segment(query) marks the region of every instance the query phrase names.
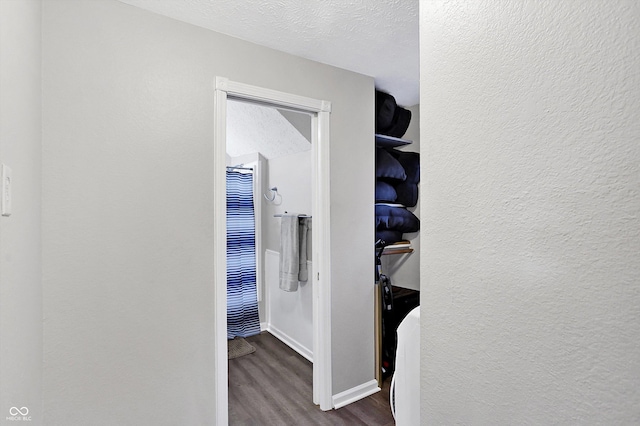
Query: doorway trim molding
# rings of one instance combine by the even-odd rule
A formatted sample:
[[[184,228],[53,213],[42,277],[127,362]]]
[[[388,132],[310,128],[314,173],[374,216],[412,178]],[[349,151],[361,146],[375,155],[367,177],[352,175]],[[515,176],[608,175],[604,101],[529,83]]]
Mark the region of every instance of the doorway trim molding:
[[[312,234],[313,276],[313,402],[323,410],[333,409],[331,354],[331,323],[330,202],[330,122],[331,102],[314,99],[232,81],[224,77],[217,76],[214,80],[214,105],[213,160],[214,164],[213,189],[215,218],[214,223],[214,369],[215,378],[214,393],[216,425],[228,425],[228,382],[226,268],[226,214],[218,214],[226,211],[226,138],[227,102],[229,98],[309,113],[312,117],[312,211],[313,219]]]

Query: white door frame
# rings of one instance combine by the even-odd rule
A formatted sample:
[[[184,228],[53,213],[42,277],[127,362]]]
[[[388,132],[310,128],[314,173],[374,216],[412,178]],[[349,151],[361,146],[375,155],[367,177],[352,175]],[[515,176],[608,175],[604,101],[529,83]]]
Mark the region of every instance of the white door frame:
[[[329,160],[331,102],[319,100],[235,82],[223,77],[216,77],[214,84],[215,93],[214,108],[214,174],[213,178],[215,219],[214,230],[215,239],[214,246],[214,365],[215,383],[214,387],[216,420],[217,425],[228,425],[228,381],[226,271],[226,141],[227,99],[232,98],[310,113],[312,117],[312,160],[313,164],[312,179],[312,206],[313,224],[312,229],[313,281],[313,401],[323,410],[333,409],[331,378],[331,277],[330,254],[330,174]]]

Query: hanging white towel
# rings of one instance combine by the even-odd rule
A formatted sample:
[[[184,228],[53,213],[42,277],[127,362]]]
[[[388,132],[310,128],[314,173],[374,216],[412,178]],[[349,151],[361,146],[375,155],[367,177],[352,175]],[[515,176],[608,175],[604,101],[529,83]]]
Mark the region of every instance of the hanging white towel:
[[[300,250],[298,214],[294,213],[282,214],[281,223],[280,252],[280,271],[279,288],[290,292],[297,291],[298,287],[298,279],[300,258],[299,256]]]
[[[299,267],[298,280],[302,282],[308,282],[308,274],[307,261],[308,257],[307,250],[308,245],[307,242],[307,236],[311,219],[309,216],[304,218],[300,218],[299,223],[299,238],[300,242],[299,249]]]

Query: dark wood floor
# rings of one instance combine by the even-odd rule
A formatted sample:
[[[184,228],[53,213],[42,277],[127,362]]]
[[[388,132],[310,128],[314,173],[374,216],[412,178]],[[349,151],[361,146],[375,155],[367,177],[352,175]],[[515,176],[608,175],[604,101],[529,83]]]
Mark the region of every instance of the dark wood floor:
[[[229,360],[229,425],[351,425],[384,426],[395,424],[388,404],[389,390],[389,379],[384,382],[382,391],[339,409],[325,412],[312,403],[312,364],[269,333],[264,332],[259,335],[246,338],[256,349],[254,353],[238,358]]]

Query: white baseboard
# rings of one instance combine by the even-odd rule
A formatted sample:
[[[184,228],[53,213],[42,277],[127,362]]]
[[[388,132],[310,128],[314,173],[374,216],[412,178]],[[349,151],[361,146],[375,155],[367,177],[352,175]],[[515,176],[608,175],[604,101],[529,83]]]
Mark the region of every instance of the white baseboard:
[[[374,379],[370,381],[342,392],[333,396],[333,403],[334,409],[338,409],[352,403],[369,396],[381,390],[378,386],[378,382]]]
[[[288,335],[272,325],[268,323],[266,330],[302,356],[308,360],[313,363],[313,352]]]
[[[260,325],[260,331],[263,332],[268,330],[268,324],[265,322],[261,322]]]

